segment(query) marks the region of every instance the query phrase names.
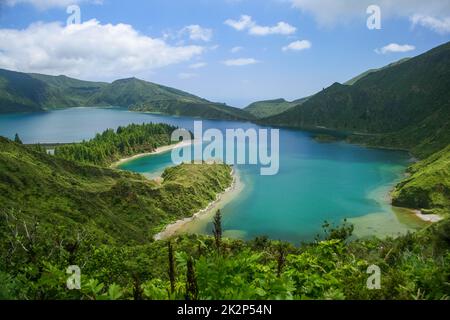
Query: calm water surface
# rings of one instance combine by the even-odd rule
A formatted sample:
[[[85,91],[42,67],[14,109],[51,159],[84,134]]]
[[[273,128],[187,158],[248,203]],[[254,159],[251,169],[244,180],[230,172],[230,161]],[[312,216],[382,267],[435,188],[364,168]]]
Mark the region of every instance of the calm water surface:
[[[313,140],[308,132],[280,129],[280,172],[274,176],[259,176],[259,167],[243,165],[238,165],[237,170],[245,187],[235,198],[223,207],[223,222],[227,235],[247,239],[260,235],[266,235],[272,238],[296,242],[312,239],[319,231],[324,220],[340,223],[346,217],[356,225],[357,236],[380,235],[394,235],[421,226],[420,222],[413,218],[409,212],[394,209],[387,203],[387,195],[391,187],[403,176],[405,168],[410,161],[407,153],[387,150],[369,149],[341,142],[333,143],[319,143]],[[0,116],[0,135],[12,138],[17,132],[25,143],[37,143],[75,142],[92,138],[97,133],[103,130],[133,123],[164,122],[191,130],[195,119],[183,117],[173,117],[129,112],[122,109],[76,108],[39,114],[17,114]],[[125,164],[120,168],[145,174],[150,177],[155,177],[172,164],[170,153],[144,157]],[[255,124],[240,122],[202,120],[204,129],[211,128],[225,129],[259,127]],[[211,229],[211,224],[202,224],[190,229],[196,232],[209,233]]]

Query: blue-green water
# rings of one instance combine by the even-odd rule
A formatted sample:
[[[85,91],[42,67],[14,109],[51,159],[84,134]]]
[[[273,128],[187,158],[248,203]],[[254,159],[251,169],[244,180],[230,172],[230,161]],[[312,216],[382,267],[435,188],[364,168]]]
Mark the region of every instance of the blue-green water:
[[[236,198],[222,208],[224,228],[247,239],[260,235],[267,235],[272,238],[296,242],[312,239],[319,231],[324,220],[340,223],[345,217],[358,224],[361,235],[403,232],[415,224],[410,221],[405,225],[402,218],[397,215],[383,198],[393,184],[401,178],[409,161],[409,155],[403,152],[365,148],[341,142],[333,143],[318,143],[311,138],[310,134],[300,131],[280,129],[280,170],[276,176],[261,176],[258,166],[238,165],[237,170],[245,187]],[[98,132],[130,123],[157,122],[168,123],[192,130],[194,118],[172,117],[129,112],[121,109],[76,108],[39,114],[7,115],[0,116],[0,135],[11,137],[17,132],[25,143],[37,142],[46,143],[79,141],[91,138]],[[163,171],[165,167],[172,165],[170,152],[141,158],[124,164],[120,168],[146,174],[152,178]],[[259,127],[251,123],[203,120],[204,129],[210,128],[225,129]],[[201,232],[209,232],[210,225],[197,230]]]

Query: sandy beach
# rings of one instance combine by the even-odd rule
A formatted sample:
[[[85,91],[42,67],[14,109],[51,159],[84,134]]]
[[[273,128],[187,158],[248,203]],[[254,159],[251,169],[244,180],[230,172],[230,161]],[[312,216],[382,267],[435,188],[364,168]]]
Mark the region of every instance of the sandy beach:
[[[423,214],[421,210],[412,210],[418,218],[419,218],[424,221],[434,223],[443,220],[443,217],[440,216],[436,214]]]
[[[116,162],[111,165],[112,168],[116,168],[122,164],[140,158],[151,155],[154,155],[164,153],[174,149],[185,147],[192,145],[192,144],[196,142],[193,140],[189,140],[191,141],[183,141],[175,144],[163,146],[158,148],[152,152],[138,154],[130,157],[124,158]]]
[[[230,201],[242,191],[244,186],[241,181],[239,175],[234,168],[232,169],[233,181],[229,188],[218,194],[215,200],[209,203],[207,207],[195,213],[192,217],[188,217],[177,221],[171,224],[166,226],[164,230],[154,236],[154,240],[162,240],[167,239],[181,233],[189,232],[189,226],[195,221],[196,223],[200,221],[206,223],[211,220],[213,215],[227,203]]]

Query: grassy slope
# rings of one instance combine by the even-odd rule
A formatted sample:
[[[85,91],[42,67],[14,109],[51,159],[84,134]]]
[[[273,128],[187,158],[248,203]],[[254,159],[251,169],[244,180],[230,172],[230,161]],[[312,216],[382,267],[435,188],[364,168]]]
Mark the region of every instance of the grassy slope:
[[[450,145],[441,151],[434,154],[426,159],[416,163],[408,169],[410,176],[397,185],[393,193],[393,201],[394,205],[414,208],[425,209],[425,212],[430,212],[444,214],[450,214]]]
[[[129,108],[134,111],[143,111],[217,119],[240,120],[254,119],[252,115],[242,110],[218,103],[214,103],[183,91],[159,85],[134,78],[118,80],[110,84],[101,82],[82,81],[64,76],[53,76],[38,74],[28,74],[0,69],[0,113],[41,111],[53,109],[84,106],[119,106]]]
[[[231,184],[230,167],[223,165],[183,165],[166,170],[164,174],[165,181],[160,185],[153,181],[146,180],[142,176],[114,170],[81,165],[34,151],[0,137],[0,201],[3,210],[10,208],[20,212],[27,220],[35,216],[43,225],[57,225],[63,228],[85,228],[100,241],[109,241],[122,243],[143,242],[148,241],[161,225],[191,215],[208,204],[219,193]]]
[[[302,105],[293,108],[279,115],[263,119],[264,124],[281,125],[293,127],[310,128],[321,126],[333,129],[362,133],[350,139],[354,142],[365,143],[370,145],[410,149],[416,156],[425,157],[447,146],[450,142],[449,128],[450,100],[450,43],[446,43],[424,54],[388,68],[372,73],[361,79],[351,86],[343,85],[336,83],[311,98]]]

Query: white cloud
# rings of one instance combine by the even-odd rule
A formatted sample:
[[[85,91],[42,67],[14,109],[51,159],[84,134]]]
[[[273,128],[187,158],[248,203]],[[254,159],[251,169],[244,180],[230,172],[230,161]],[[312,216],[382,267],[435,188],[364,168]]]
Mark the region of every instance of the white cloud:
[[[440,19],[430,16],[423,15],[419,14],[414,14],[410,19],[413,25],[414,26],[419,25],[430,29],[438,33],[443,34],[450,33],[450,17]]]
[[[149,37],[141,34],[126,24],[100,24],[97,20],[93,19],[80,24],[63,26],[59,23],[35,23],[23,30],[9,29],[0,29],[0,67],[25,72],[37,72],[49,74],[63,74],[74,77],[110,79],[135,75],[141,72],[148,72],[159,68],[189,60],[205,51],[204,47],[191,45],[187,46],[171,46],[163,40]]]
[[[194,78],[198,76],[197,74],[193,73],[180,73],[179,75],[178,73],[178,78],[184,80],[186,80]]]
[[[236,30],[241,31],[251,28],[254,24],[253,20],[252,22],[252,17],[247,15],[242,15],[239,20],[235,21],[237,20],[227,19],[224,24],[228,25]]]
[[[87,3],[102,4],[103,0],[6,0],[6,4],[10,6],[14,6],[18,4],[29,4],[41,10],[43,10],[51,8],[64,8],[70,5],[78,4],[83,3]]]
[[[366,20],[368,16],[366,12],[367,7],[374,4],[379,6],[381,10],[382,19],[393,16],[406,17],[410,17],[416,14],[426,15],[438,18],[450,17],[450,1],[434,0],[429,0],[425,1],[421,0],[379,0],[375,1],[371,0],[347,0],[343,1],[329,0],[289,0],[293,7],[297,8],[304,12],[312,14],[320,25],[330,26],[339,23],[345,23],[353,19],[357,19]]]
[[[235,47],[234,47],[229,51],[232,53],[237,53],[243,50],[243,47],[237,46]]]
[[[396,53],[400,53],[407,52],[415,50],[415,46],[406,44],[404,45],[400,45],[396,43],[392,43],[385,46],[380,49],[376,49],[375,52],[379,54]]]
[[[196,63],[189,65],[190,70],[191,69],[197,69],[202,68],[207,66],[207,63],[203,62],[198,62],[200,63]]]
[[[238,59],[232,59],[224,61],[222,62],[227,66],[242,66],[254,64],[259,63],[259,61],[255,59],[251,58],[240,58]]]
[[[307,40],[300,40],[292,42],[288,45],[283,47],[282,50],[283,51],[288,51],[290,50],[295,51],[299,51],[311,48],[312,46],[311,42]]]
[[[211,40],[213,35],[213,31],[210,29],[200,27],[202,26],[196,25],[190,25],[185,27],[181,30],[181,34],[188,33],[191,40],[198,41],[203,41],[207,42]]]
[[[296,32],[296,28],[285,22],[279,22],[274,26],[262,26],[253,21],[251,16],[246,15],[242,15],[239,20],[235,20],[229,19],[225,21],[225,24],[233,28],[238,31],[242,31],[247,30],[250,35],[260,36],[273,35],[273,34],[288,35],[292,34]]]

